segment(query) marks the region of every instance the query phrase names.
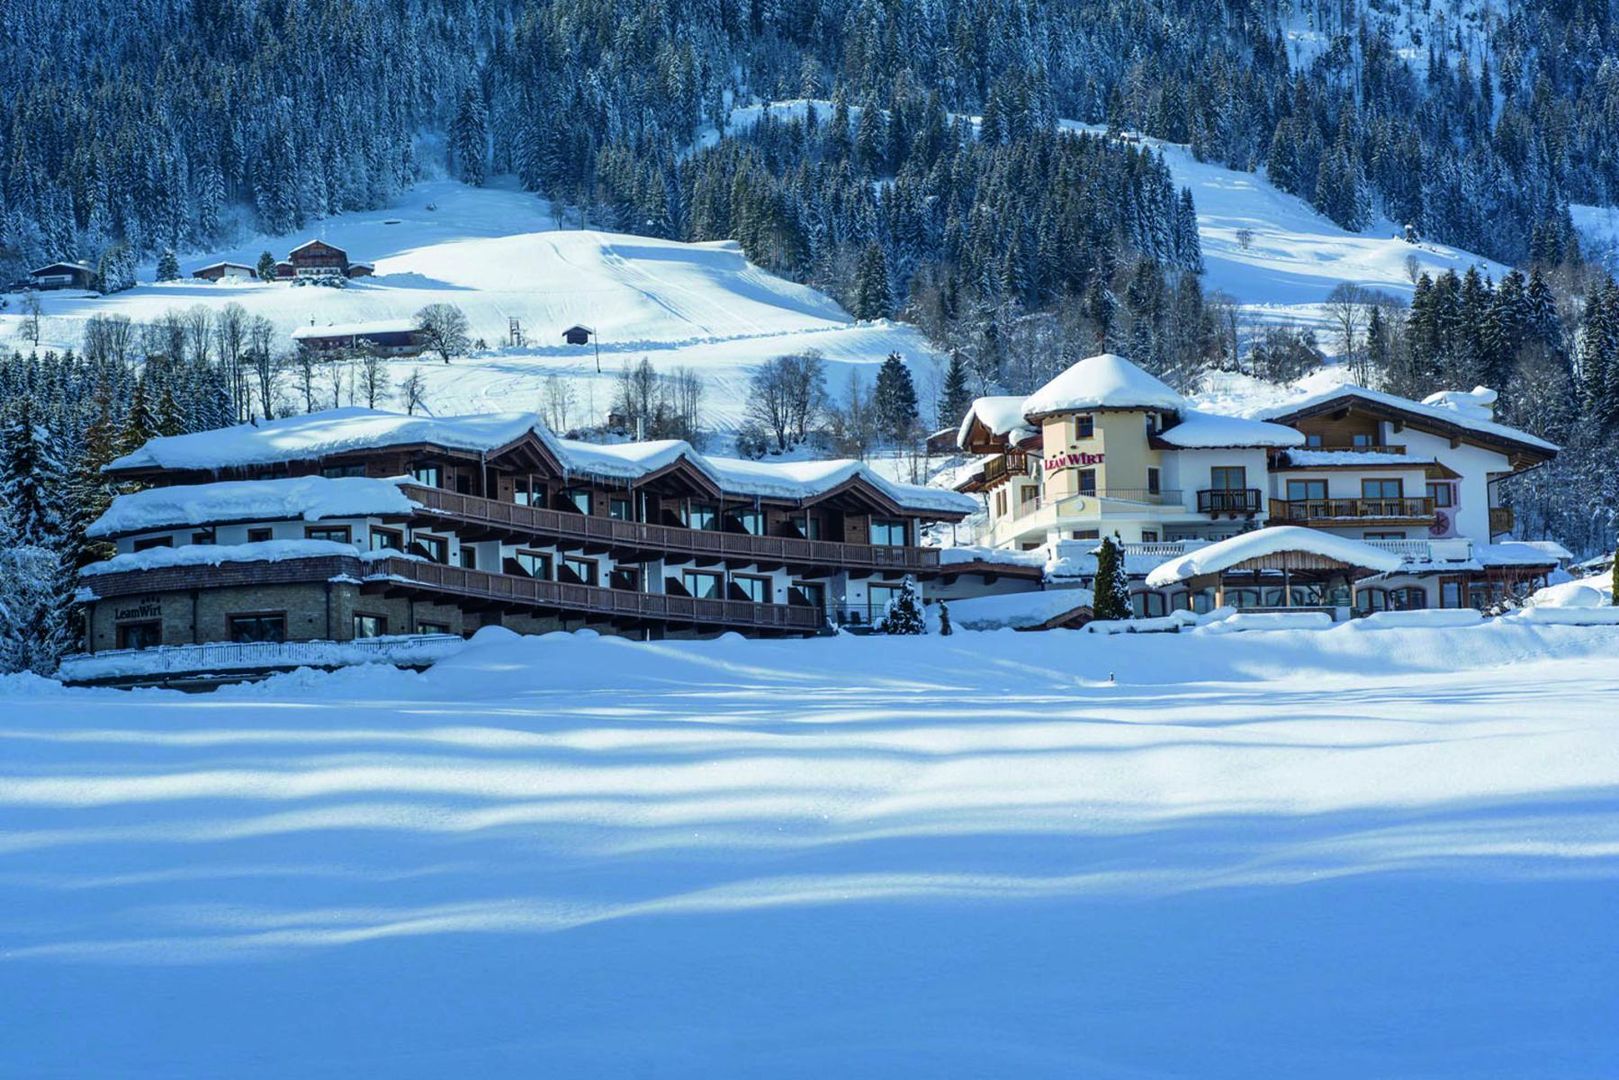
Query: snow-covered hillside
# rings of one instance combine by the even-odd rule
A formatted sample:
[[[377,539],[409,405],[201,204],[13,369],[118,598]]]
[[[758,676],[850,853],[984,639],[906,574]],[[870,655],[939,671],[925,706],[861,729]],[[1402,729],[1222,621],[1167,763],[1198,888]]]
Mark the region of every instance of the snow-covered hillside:
[[[841,393],[850,366],[870,367],[895,350],[908,359],[918,379],[931,378],[933,353],[915,330],[895,323],[858,324],[829,297],[753,267],[733,243],[693,244],[558,227],[547,203],[527,192],[438,181],[423,184],[387,210],[340,215],[312,225],[307,233],[346,249],[352,259],[375,263],[376,274],[340,290],[273,283],[210,283],[192,280],[146,285],[105,298],[45,292],[42,345],[77,345],[87,316],[116,313],[147,321],[171,309],[234,303],[273,320],[284,336],[300,326],[408,317],[429,303],[451,302],[468,314],[472,335],[492,347],[449,368],[424,362],[429,406],[439,413],[539,408],[544,376],[561,373],[578,382],[576,423],[601,419],[621,367],[647,355],[660,370],[689,365],[708,377],[707,419],[717,427],[736,422],[749,370],[774,356],[814,348],[828,356],[831,388]],[[253,265],[263,249],[282,257],[301,237],[256,238],[233,249],[193,254],[181,262],[183,272],[222,258]],[[560,331],[578,322],[597,330],[604,375],[596,378],[594,351],[563,344]],[[0,340],[12,340],[22,316],[15,302],[9,316],[0,316]],[[509,319],[518,318],[527,343],[516,349],[508,345]],[[146,267],[140,279],[150,282],[154,268]],[[417,364],[399,362],[399,373]]]
[[[66,691],[25,676],[0,681],[1,1075],[23,1077],[684,1076],[1603,1077],[1619,1057],[1614,889],[1619,863],[1616,630],[1500,622],[1463,629],[1375,629],[1102,638],[1074,633],[649,644],[574,636],[520,639],[496,630],[425,674],[359,668],[194,696],[168,692]]]

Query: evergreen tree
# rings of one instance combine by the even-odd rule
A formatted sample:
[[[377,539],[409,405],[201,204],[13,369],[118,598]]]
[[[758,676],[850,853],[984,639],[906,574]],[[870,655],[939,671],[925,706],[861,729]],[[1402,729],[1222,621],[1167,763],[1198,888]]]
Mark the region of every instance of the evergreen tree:
[[[881,625],[882,632],[891,635],[921,635],[926,633],[925,623],[922,607],[916,593],[914,580],[908,576],[902,584],[899,594],[889,602],[886,613]]]
[[[487,113],[482,95],[476,87],[469,86],[463,91],[452,129],[453,150],[460,179],[473,186],[481,186],[485,183],[488,139]]]
[[[269,250],[262,252],[257,261],[256,270],[259,280],[268,282],[276,280],[277,259]]]
[[[957,426],[965,416],[972,404],[973,396],[969,382],[968,368],[960,350],[953,350],[944,374],[940,397],[937,407],[939,425],[944,426]]]
[[[879,428],[891,438],[898,439],[915,428],[918,421],[917,397],[910,373],[898,353],[890,353],[881,366],[876,379],[873,402]]]
[[[0,507],[10,542],[47,547],[58,542],[62,536],[65,495],[62,466],[50,431],[37,418],[36,407],[29,397],[23,396],[12,404],[0,440]]]
[[[156,281],[165,282],[177,280],[180,276],[180,271],[176,254],[172,248],[165,248],[158,258],[156,270]]]
[[[1097,567],[1093,587],[1093,617],[1099,620],[1117,620],[1130,619],[1133,615],[1122,547],[1110,537],[1104,537],[1096,553]]]
[[[891,314],[893,303],[886,260],[881,246],[872,242],[864,249],[857,271],[851,308],[852,314],[858,319],[870,320],[884,318]]]

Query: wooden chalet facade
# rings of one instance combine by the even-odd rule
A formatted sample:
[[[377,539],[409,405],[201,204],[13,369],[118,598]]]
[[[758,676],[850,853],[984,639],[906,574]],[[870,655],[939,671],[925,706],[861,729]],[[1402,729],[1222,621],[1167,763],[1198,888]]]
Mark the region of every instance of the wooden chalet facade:
[[[78,289],[90,290],[95,287],[96,271],[87,264],[80,262],[56,262],[31,270],[27,282],[29,287],[38,290]]]
[[[191,276],[196,279],[212,281],[231,280],[256,280],[258,275],[255,268],[246,264],[221,261],[194,269]]]
[[[370,263],[351,262],[345,250],[322,240],[312,239],[291,250],[287,259],[278,262],[276,268],[277,278],[283,280],[302,278],[337,277],[353,278],[371,275],[375,271]]]
[[[837,624],[864,629],[880,619],[907,577],[923,588],[943,574],[938,549],[919,545],[921,529],[930,522],[961,520],[973,502],[954,493],[890,483],[853,462],[772,465],[704,458],[681,442],[598,447],[556,439],[535,416],[434,420],[347,409],[244,428],[158,440],[107,467],[110,475],[152,487],[120,499],[92,531],[117,545],[117,557],[87,569],[82,580],[89,652],[239,641],[338,641],[402,634],[468,634],[492,624],[528,633],[588,626],[638,636],[813,635]],[[228,446],[211,455],[208,437],[222,435]]]

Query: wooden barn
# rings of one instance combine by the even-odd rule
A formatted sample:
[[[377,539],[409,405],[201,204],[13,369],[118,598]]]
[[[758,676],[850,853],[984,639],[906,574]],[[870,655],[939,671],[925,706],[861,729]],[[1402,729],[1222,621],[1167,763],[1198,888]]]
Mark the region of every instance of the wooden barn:
[[[243,281],[257,279],[257,272],[255,268],[246,264],[223,261],[197,268],[191,273],[193,278],[217,282],[222,280]]]
[[[28,283],[32,288],[43,290],[70,289],[94,289],[95,272],[93,268],[82,262],[56,262],[30,271]]]

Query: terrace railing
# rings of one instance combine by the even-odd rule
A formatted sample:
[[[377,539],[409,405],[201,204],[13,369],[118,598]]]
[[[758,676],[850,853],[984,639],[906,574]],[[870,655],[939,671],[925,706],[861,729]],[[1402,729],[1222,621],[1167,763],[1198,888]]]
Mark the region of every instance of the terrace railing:
[[[1269,514],[1270,522],[1306,523],[1321,521],[1374,519],[1431,520],[1434,515],[1434,501],[1430,498],[1334,498],[1315,500],[1271,500]]]
[[[429,515],[453,522],[506,530],[514,535],[599,545],[609,549],[656,552],[687,556],[729,558],[749,561],[912,573],[932,571],[939,567],[938,548],[873,545],[705,530],[620,520],[495,500],[416,485],[403,485],[401,489]]]

